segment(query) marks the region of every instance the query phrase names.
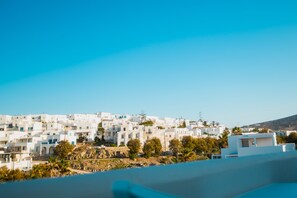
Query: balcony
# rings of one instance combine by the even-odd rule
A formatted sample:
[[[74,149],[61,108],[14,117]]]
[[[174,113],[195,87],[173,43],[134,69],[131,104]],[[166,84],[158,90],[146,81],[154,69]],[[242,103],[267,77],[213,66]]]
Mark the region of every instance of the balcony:
[[[48,179],[14,183],[9,183],[0,185],[0,190],[3,195],[9,195],[10,198],[21,197],[55,197],[86,197],[90,198],[107,197],[146,197],[150,195],[154,197],[191,197],[208,198],[244,196],[251,193],[260,195],[263,190],[275,185],[281,185],[280,183],[296,186],[297,180],[297,151],[292,152],[254,156],[221,160],[213,160],[147,168],[112,171],[80,176],[76,176],[54,179]],[[274,193],[285,193],[279,190],[274,189]],[[292,193],[291,197],[295,196],[294,191],[288,191]],[[271,194],[267,197],[273,197]]]
[[[283,145],[271,146],[258,146],[256,145],[248,147],[239,147],[238,150],[238,155],[240,156],[257,155],[267,154],[274,153],[279,153],[293,151],[295,150],[295,144],[281,144]]]

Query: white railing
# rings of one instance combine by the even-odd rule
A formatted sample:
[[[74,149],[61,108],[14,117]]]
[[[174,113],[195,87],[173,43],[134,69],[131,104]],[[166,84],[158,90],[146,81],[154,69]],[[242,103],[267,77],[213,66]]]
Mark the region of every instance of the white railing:
[[[38,197],[49,198],[53,197],[57,198],[62,197],[86,197],[90,198],[107,197],[144,197],[150,195],[154,197],[171,197],[175,196],[184,197],[214,198],[221,197],[232,197],[237,196],[255,189],[272,183],[289,182],[297,182],[297,150],[292,152],[254,156],[221,160],[212,160],[172,165],[156,167],[112,171],[81,176],[76,176],[54,179],[37,180],[17,183],[11,183],[0,185],[0,191],[3,196],[12,198],[19,197]]]

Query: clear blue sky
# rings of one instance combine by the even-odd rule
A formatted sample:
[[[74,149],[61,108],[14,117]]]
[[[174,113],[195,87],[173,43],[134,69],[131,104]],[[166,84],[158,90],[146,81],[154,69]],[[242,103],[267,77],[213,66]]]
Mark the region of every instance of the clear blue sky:
[[[295,0],[269,1],[248,0],[220,1],[177,1],[173,0],[155,1],[88,1],[87,5],[84,1],[17,1],[1,0],[0,5],[0,114],[59,113],[91,113],[99,111],[106,111],[116,113],[140,113],[143,109],[147,114],[154,115],[198,119],[200,111],[205,119],[223,122],[230,126],[257,122],[297,114],[297,90],[297,4]]]

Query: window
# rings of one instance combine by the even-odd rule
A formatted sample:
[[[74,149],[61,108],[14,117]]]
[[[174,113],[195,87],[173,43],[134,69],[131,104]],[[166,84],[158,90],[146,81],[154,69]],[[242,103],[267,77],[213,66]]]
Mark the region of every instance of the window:
[[[249,140],[247,139],[243,139],[241,140],[242,144],[242,147],[249,147]]]
[[[121,136],[122,140],[125,136],[123,133]]]

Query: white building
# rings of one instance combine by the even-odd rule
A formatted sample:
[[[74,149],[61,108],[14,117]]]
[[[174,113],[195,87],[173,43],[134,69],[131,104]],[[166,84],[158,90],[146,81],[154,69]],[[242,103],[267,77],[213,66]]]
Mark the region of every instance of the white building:
[[[42,141],[42,137],[38,136],[30,136],[26,135],[18,138],[16,138],[5,145],[6,150],[10,152],[28,153],[34,154],[38,153],[38,151],[37,146],[40,141]]]
[[[29,153],[23,153],[25,152],[20,153],[16,152],[12,153],[8,153],[0,152],[0,167],[6,166],[8,169],[13,170],[18,169],[26,171],[31,169],[32,167],[32,159]]]
[[[93,122],[97,123],[101,122],[101,118],[100,118],[95,114],[70,114],[69,116],[68,114],[68,119],[71,120],[78,121],[82,121]]]
[[[7,124],[11,122],[12,120],[12,116],[6,115],[0,115],[0,124]]]
[[[202,134],[206,134],[207,135],[219,137],[224,131],[225,130],[225,126],[210,126],[212,127],[208,127],[200,128],[202,133]]]
[[[114,139],[117,146],[123,145],[127,145],[128,141],[132,139],[139,139],[142,145],[145,141],[144,134],[144,126],[140,126],[135,124],[136,123],[130,123],[128,124],[122,125],[120,131],[115,134],[115,138]]]
[[[76,137],[75,132],[71,131],[67,131],[69,132],[58,132],[60,133],[54,132],[48,132],[45,134],[41,135],[41,136],[43,140],[39,142],[38,146],[36,146],[36,150],[39,154],[40,156],[51,155],[54,153],[54,148],[58,145],[60,141],[68,141],[70,144],[75,145],[76,145],[77,135]]]
[[[254,134],[250,134],[235,136],[229,136],[228,139],[228,143],[229,147],[224,149],[221,149],[221,157],[224,158],[235,157],[239,157],[255,155],[286,152],[293,151],[295,150],[295,144],[277,144],[276,135],[275,133],[262,133],[260,134],[256,133],[252,133]]]
[[[3,131],[5,132],[0,132],[0,150],[4,150],[4,148],[8,143],[13,142],[25,136],[26,134],[22,133],[24,132],[16,131]]]
[[[101,120],[113,120],[115,117],[116,116],[112,114],[107,112],[101,112],[97,113],[98,118],[101,118]]]
[[[23,121],[19,121],[17,125],[19,131],[24,132],[41,132],[43,129],[43,124],[40,122],[36,122],[26,121],[28,122]]]

